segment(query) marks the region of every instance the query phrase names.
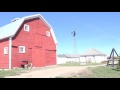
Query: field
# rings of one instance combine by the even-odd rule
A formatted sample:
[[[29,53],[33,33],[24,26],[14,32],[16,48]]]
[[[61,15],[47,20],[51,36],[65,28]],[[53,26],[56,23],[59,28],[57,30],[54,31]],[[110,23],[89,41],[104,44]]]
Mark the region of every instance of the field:
[[[103,67],[103,66],[99,66],[99,67],[88,67],[88,70],[87,71],[83,71],[82,73],[79,73],[78,74],[71,77],[63,77],[63,76],[59,76],[55,78],[120,78],[120,71],[114,70],[114,68],[113,67]],[[89,71],[88,71],[89,70]]]
[[[24,73],[29,71],[29,69],[14,69],[16,70],[13,69],[11,70],[0,70],[0,78],[4,78],[6,76],[13,76],[21,74],[19,73]]]
[[[85,63],[81,64],[77,62],[68,62],[64,64],[59,64],[59,66],[84,66],[97,65],[106,64],[106,62],[100,63],[89,63],[83,64]]]
[[[47,67],[35,69],[23,69],[7,70],[0,70],[0,78],[5,78],[7,75],[7,78],[120,78],[120,71],[115,70],[114,71],[115,67],[108,67],[107,68],[106,63],[88,63],[85,65],[81,65],[78,63],[72,63],[74,62],[70,63],[69,61],[69,63],[57,65],[58,66]]]

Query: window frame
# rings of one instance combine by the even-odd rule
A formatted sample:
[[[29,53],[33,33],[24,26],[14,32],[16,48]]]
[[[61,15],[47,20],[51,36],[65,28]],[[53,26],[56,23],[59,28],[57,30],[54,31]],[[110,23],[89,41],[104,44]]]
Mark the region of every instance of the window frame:
[[[25,53],[25,46],[19,46],[19,53]],[[21,51],[21,48],[23,48],[23,51]]]
[[[50,31],[46,31],[46,36],[50,37]]]
[[[8,47],[4,47],[4,54],[8,54]]]
[[[28,31],[29,33],[29,25],[25,24],[24,25],[24,31]],[[26,25],[28,28],[28,30],[26,30]]]

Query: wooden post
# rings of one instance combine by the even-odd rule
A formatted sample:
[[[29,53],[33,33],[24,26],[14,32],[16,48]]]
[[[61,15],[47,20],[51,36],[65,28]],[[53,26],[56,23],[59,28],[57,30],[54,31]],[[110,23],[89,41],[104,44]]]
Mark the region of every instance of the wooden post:
[[[113,60],[112,64],[114,68],[114,50],[113,52],[113,57],[112,55]]]
[[[120,66],[120,56],[118,56],[119,58],[118,66]]]

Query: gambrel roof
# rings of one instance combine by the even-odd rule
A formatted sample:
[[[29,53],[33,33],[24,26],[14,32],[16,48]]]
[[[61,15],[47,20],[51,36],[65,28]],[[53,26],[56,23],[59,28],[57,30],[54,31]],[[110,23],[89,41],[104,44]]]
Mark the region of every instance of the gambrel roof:
[[[22,24],[23,24],[24,21],[27,20],[35,18],[39,18],[38,17],[49,27],[54,40],[55,44],[58,44],[57,40],[52,27],[42,16],[41,14],[37,14],[35,15],[26,16],[22,18],[21,18],[18,20],[14,22],[11,22],[11,23],[4,26],[0,28],[0,40],[11,37],[11,36],[14,37]]]

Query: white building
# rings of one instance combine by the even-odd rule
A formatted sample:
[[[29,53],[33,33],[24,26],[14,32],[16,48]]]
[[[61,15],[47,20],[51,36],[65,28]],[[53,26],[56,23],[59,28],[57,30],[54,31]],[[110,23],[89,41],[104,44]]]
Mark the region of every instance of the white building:
[[[102,52],[92,48],[84,52],[80,55],[80,62],[90,62],[99,63],[103,61],[107,61],[107,55]]]
[[[68,62],[79,62],[80,58],[80,56],[79,55],[67,54],[60,54],[62,55],[57,55],[57,64],[62,64]]]
[[[87,63],[91,62],[94,63],[101,63],[103,61],[107,61],[107,57],[105,53],[104,55],[104,53],[99,51],[95,49],[90,49],[86,51],[81,54],[75,55],[71,54],[67,54],[57,55],[57,64],[62,64],[68,62],[74,62]]]

